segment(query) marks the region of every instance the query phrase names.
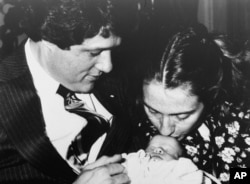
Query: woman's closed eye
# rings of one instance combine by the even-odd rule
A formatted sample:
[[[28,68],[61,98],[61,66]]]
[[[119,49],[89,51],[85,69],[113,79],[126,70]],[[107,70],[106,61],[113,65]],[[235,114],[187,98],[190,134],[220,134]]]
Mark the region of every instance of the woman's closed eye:
[[[176,117],[178,121],[182,121],[186,119],[191,115],[189,114],[179,114],[174,116]]]
[[[152,114],[157,115],[157,114],[161,114],[161,113],[149,107],[147,107],[149,112]]]

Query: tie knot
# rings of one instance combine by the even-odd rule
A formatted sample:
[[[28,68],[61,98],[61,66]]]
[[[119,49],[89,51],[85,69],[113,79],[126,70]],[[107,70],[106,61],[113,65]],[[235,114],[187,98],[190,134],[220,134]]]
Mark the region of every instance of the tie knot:
[[[57,93],[63,97],[64,99],[64,105],[66,110],[69,110],[77,108],[85,106],[84,105],[84,103],[79,99],[77,97],[74,92],[68,89],[61,85],[60,85],[57,91]]]
[[[61,95],[64,99],[65,99],[74,94],[74,92],[68,89],[61,85],[59,85],[57,92],[57,94]]]

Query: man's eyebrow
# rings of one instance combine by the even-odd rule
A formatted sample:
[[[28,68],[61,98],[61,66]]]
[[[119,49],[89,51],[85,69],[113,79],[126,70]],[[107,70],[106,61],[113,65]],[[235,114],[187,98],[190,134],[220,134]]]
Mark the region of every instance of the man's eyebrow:
[[[89,51],[87,52],[94,51],[102,51],[109,50],[113,50],[117,47],[108,47],[104,48],[100,47],[95,47],[97,48],[83,48],[80,50],[85,51]]]

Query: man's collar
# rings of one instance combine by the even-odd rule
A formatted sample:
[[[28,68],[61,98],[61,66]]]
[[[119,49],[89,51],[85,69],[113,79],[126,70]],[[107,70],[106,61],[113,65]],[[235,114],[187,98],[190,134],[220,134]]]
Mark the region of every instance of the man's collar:
[[[43,92],[55,94],[58,88],[59,84],[55,79],[48,74],[40,64],[38,60],[36,59],[35,54],[37,53],[33,53],[31,50],[31,43],[30,45],[31,40],[29,39],[28,39],[25,45],[25,50],[27,62],[29,68],[32,75],[35,87],[38,91],[39,92]]]

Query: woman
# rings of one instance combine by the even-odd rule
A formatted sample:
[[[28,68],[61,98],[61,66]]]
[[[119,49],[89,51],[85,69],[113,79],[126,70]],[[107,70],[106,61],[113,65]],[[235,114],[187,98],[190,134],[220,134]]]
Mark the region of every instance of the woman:
[[[142,97],[140,101],[146,116],[138,125],[139,131],[148,137],[158,133],[165,136],[171,136],[177,138],[183,145],[185,156],[191,158],[199,168],[213,174],[223,182],[229,182],[229,173],[231,167],[250,167],[250,114],[249,97],[245,87],[247,83],[244,82],[242,74],[233,61],[237,59],[232,57],[226,57],[216,43],[210,36],[205,28],[201,24],[188,28],[174,35],[170,40],[161,58],[153,61],[143,77]]]

